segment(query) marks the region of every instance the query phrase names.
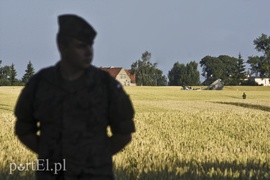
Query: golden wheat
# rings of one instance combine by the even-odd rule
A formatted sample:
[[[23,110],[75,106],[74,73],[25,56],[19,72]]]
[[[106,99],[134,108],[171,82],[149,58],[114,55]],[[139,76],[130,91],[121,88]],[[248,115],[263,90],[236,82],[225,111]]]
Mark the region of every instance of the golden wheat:
[[[133,102],[136,111],[135,122],[137,131],[133,136],[133,141],[120,153],[114,157],[114,170],[116,178],[121,180],[132,179],[254,179],[270,179],[270,133],[269,129],[270,125],[270,87],[227,87],[221,91],[181,91],[179,87],[128,87],[126,90]],[[0,179],[33,179],[34,176],[32,171],[14,172],[11,176],[9,168],[11,162],[22,163],[33,161],[36,157],[22,146],[14,136],[13,129],[15,119],[12,113],[16,99],[20,89],[13,89],[9,87],[0,87],[0,141],[1,145],[0,158]],[[247,99],[243,100],[241,96],[244,90],[247,94]]]

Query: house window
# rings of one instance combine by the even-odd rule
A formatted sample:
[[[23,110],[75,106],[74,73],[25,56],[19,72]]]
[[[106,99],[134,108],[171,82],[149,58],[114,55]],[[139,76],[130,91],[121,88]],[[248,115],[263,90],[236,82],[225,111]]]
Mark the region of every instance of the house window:
[[[120,77],[120,79],[125,79],[126,77],[126,75],[125,74],[121,74]]]

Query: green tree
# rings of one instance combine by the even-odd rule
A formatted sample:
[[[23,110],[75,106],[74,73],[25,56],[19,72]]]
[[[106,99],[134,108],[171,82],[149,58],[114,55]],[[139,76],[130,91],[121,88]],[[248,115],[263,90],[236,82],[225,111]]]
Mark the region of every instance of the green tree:
[[[17,73],[16,71],[13,62],[11,66],[7,66],[7,65],[3,67],[1,66],[2,64],[2,60],[0,60],[0,86],[4,86],[17,85],[19,84],[17,78],[16,80]]]
[[[238,75],[238,70],[237,72],[238,66],[238,59],[225,55],[221,55],[218,57],[205,56],[200,62],[201,66],[203,67],[203,71],[202,75],[206,78],[205,82],[202,84],[208,85],[210,84],[217,79],[222,79],[223,82],[228,85],[237,85],[238,79],[237,81]]]
[[[6,67],[5,65],[2,69],[2,79],[9,79],[10,77],[10,71],[11,67],[6,65]]]
[[[157,86],[166,85],[167,81],[166,82],[166,78],[163,74],[162,71],[157,68],[157,63],[151,63],[151,53],[147,51],[142,54],[141,60],[138,60],[131,65],[131,73],[136,75],[136,83],[137,85],[148,86]]]
[[[17,80],[16,78],[17,74],[17,73],[14,67],[14,66],[13,62],[10,68],[10,81],[11,85],[15,85],[15,84]]]
[[[155,72],[154,77],[156,81],[156,86],[166,86],[167,84],[167,79],[165,75],[163,75],[163,73],[160,69],[156,69]]]
[[[221,78],[225,84],[230,85],[238,85],[238,81],[237,79],[238,75],[237,72],[238,74],[237,68],[238,70],[238,59],[233,57],[231,57],[227,55],[222,55],[218,57],[222,62],[223,66],[223,72]]]
[[[247,61],[248,65],[249,63],[251,68],[249,69],[251,70],[250,75],[255,74],[257,77],[260,73],[262,64],[264,57],[262,56],[258,57],[260,56],[249,56]]]
[[[187,84],[192,85],[199,85],[200,83],[200,74],[198,70],[197,71],[198,67],[198,63],[194,61],[192,61],[186,64],[186,71],[187,81],[188,79]]]
[[[27,83],[30,78],[35,74],[35,71],[31,62],[30,60],[29,63],[27,65],[27,69],[25,70],[25,74],[23,75],[22,80],[24,83]]]
[[[261,56],[249,56],[247,62],[248,63],[250,64],[251,68],[251,73],[254,74],[258,75],[261,77],[269,77],[270,75],[270,36],[265,35],[267,34],[262,34],[260,37],[256,38],[253,42],[255,46],[255,48],[258,52],[262,52],[264,54]]]
[[[198,85],[199,83],[199,71],[197,70],[198,64],[194,61],[189,62],[191,63],[183,64],[176,62],[173,66],[173,68],[169,71],[168,76],[169,81],[169,85],[173,86],[177,86],[194,85]]]
[[[1,73],[0,77],[1,75],[0,81],[0,85],[3,86],[9,86],[11,85],[10,80],[10,66],[9,66],[5,65],[7,66],[1,67],[0,71]]]
[[[181,75],[185,74],[184,73],[185,65],[183,64],[178,63],[180,62],[176,62],[173,66],[173,67],[168,73],[169,85],[172,86],[178,86],[183,84],[181,77]]]
[[[202,76],[205,77],[205,81],[202,83],[205,85],[209,85],[215,80],[221,78],[222,72],[223,74],[222,65],[222,61],[218,58],[217,57],[205,56],[200,62],[200,64],[202,68]]]
[[[243,83],[245,81],[246,77],[246,69],[244,64],[244,60],[242,58],[241,54],[239,53],[237,61],[237,84],[239,84],[239,85]]]

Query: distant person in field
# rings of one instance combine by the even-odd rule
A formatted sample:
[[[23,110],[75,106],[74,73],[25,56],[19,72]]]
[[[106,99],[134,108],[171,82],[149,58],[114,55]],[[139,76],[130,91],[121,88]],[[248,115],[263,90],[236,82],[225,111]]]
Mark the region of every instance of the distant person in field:
[[[124,148],[131,140],[131,134],[135,132],[135,128],[133,119],[134,115],[134,110],[129,97],[125,92],[119,82],[114,79],[107,73],[91,65],[93,57],[93,44],[96,36],[96,32],[90,24],[80,17],[76,15],[61,15],[58,17],[59,31],[57,35],[57,43],[60,54],[60,61],[54,66],[43,69],[33,76],[22,91],[17,102],[15,109],[15,114],[17,118],[15,128],[15,132],[21,142],[38,155],[40,170],[35,171],[37,180],[71,180],[98,179],[106,180],[114,179],[112,168],[112,156]],[[107,127],[111,128],[112,136],[107,135]]]
[[[243,99],[246,99],[246,93],[244,92],[242,96]]]

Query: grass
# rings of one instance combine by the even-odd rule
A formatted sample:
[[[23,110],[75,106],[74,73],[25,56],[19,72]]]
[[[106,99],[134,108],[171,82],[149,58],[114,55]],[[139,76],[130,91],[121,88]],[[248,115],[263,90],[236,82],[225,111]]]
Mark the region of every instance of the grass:
[[[14,106],[17,100],[18,95],[20,92],[22,88],[23,87],[10,87],[0,86],[0,113],[12,113],[14,109]]]
[[[224,90],[218,91],[188,91],[180,90],[180,87],[125,87],[126,92],[130,95],[136,111],[135,122],[137,131],[133,135],[133,141],[120,153],[114,157],[114,169],[116,179],[194,179],[270,179],[270,118],[270,87],[253,87],[225,86]],[[20,88],[6,87],[0,87],[0,144],[0,179],[33,179],[33,172],[29,171],[9,173],[9,162],[29,162],[34,160],[35,156],[23,147],[13,135],[14,118],[12,113]],[[244,91],[247,95],[247,99],[241,99]]]

